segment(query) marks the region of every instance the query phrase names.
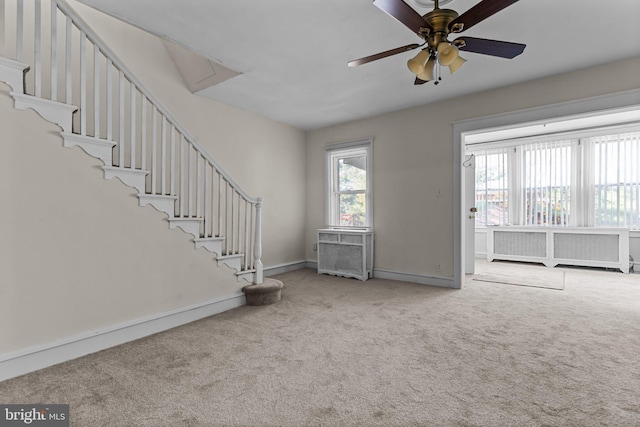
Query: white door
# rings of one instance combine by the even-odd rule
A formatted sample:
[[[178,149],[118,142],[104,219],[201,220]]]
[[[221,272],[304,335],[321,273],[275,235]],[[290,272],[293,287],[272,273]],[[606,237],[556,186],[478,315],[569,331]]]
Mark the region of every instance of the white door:
[[[475,270],[475,182],[475,156],[467,157],[464,163],[465,173],[464,193],[465,195],[465,209],[464,224],[465,246],[465,274],[474,274]]]

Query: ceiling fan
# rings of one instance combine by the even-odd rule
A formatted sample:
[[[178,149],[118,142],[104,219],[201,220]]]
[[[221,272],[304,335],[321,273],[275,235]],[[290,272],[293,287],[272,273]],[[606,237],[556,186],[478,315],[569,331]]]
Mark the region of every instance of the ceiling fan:
[[[432,80],[437,85],[441,77],[436,76],[436,62],[443,67],[448,65],[451,75],[467,61],[459,56],[459,50],[511,59],[521,54],[525,50],[526,44],[471,37],[459,37],[452,41],[447,40],[450,33],[459,33],[468,29],[519,0],[482,0],[461,15],[450,9],[439,9],[439,0],[433,0],[435,9],[422,16],[402,0],[374,0],[373,4],[402,23],[424,40],[422,44],[411,44],[375,54],[349,62],[348,66],[353,67],[418,48],[424,47],[415,57],[409,60],[407,64],[409,68],[416,76],[414,84],[420,85]]]

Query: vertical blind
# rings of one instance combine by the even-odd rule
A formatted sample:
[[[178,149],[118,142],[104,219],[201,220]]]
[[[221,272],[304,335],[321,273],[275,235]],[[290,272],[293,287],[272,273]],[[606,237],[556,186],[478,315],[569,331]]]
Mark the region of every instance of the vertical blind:
[[[636,228],[640,227],[640,132],[625,133],[588,138],[593,150],[593,216],[593,221],[596,226],[604,227],[608,226]]]
[[[572,150],[577,144],[578,140],[560,140],[562,141],[543,142],[527,144],[522,146],[522,157],[523,213],[523,225],[550,225],[565,226],[569,225],[571,212],[572,174]]]

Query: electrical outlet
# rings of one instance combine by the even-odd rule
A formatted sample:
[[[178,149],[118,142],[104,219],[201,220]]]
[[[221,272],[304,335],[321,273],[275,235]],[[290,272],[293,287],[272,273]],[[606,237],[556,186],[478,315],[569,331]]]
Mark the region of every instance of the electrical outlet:
[[[313,246],[313,250],[316,251],[317,251],[317,243],[314,243]]]
[[[436,270],[437,272],[441,272],[441,264],[437,264],[436,266]]]

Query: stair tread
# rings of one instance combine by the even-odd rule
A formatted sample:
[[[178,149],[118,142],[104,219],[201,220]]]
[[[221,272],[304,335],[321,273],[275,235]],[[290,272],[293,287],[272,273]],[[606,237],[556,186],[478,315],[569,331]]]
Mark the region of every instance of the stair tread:
[[[148,174],[149,172],[148,170],[144,170],[135,168],[116,166],[103,166],[103,169],[107,170],[116,171],[116,170],[121,171],[125,171],[140,174]]]
[[[83,140],[87,142],[94,143],[109,145],[118,145],[116,141],[98,137],[87,135],[82,135],[75,133],[61,132],[61,135],[66,138],[69,138],[79,140]]]
[[[238,254],[234,254],[222,255],[217,257],[217,260],[222,260],[235,258],[239,258],[244,257],[245,254],[244,253],[240,253]]]
[[[60,108],[71,112],[75,112],[79,108],[76,106],[57,101],[51,100],[45,98],[39,97],[32,95],[14,92],[11,92],[11,96],[15,98],[20,98],[24,100],[28,100],[33,103],[36,104],[44,105],[56,108]]]
[[[31,67],[29,65],[22,62],[1,56],[0,57],[0,64],[13,68],[19,69],[24,72],[28,71]]]
[[[164,199],[174,199],[174,200],[178,198],[178,196],[172,195],[155,194],[145,193],[139,193],[138,196],[141,197],[153,198]]]

